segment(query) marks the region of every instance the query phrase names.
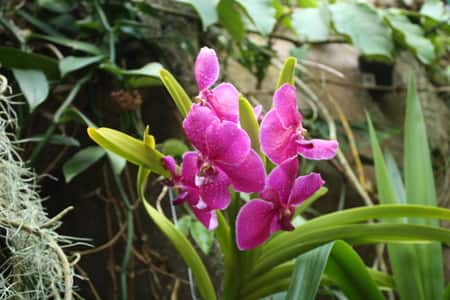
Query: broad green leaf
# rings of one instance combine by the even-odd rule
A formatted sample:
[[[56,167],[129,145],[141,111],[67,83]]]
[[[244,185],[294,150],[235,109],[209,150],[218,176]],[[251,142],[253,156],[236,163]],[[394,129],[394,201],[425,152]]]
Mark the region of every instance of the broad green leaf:
[[[160,63],[152,62],[138,69],[124,70],[121,74],[128,75],[136,75],[154,77],[159,78],[159,74],[162,69],[162,65]]]
[[[419,97],[416,90],[415,81],[412,77],[408,84],[408,90],[406,102],[406,110],[404,132],[404,172],[407,202],[413,204],[421,204],[433,206],[437,205],[435,185],[425,125]],[[424,295],[425,299],[438,299],[442,297],[444,284],[443,275],[442,249],[440,243],[433,243],[428,245],[416,245],[416,251],[418,256],[421,273]],[[439,225],[436,220],[414,219],[410,218],[408,223],[415,224],[425,224],[435,226]]]
[[[188,215],[186,215],[184,216],[178,220],[176,226],[178,230],[182,232],[185,236],[188,236],[192,221],[192,216]]]
[[[49,57],[43,55],[25,52],[15,48],[4,47],[0,47],[0,62],[1,66],[6,68],[29,69],[40,70],[44,72],[49,79],[57,79],[61,76],[59,74],[58,63],[57,61]]]
[[[259,140],[259,126],[256,117],[254,113],[253,108],[248,100],[242,96],[239,96],[239,110],[240,124],[242,128],[246,131],[250,138],[252,147],[256,152],[262,156]]]
[[[353,45],[361,50],[363,54],[374,58],[378,58],[391,61],[392,57],[393,46],[391,38],[391,33],[389,27],[384,24],[382,20],[374,9],[363,3],[354,3],[340,2],[329,6],[331,13],[334,27],[338,33],[345,35],[349,37]]]
[[[88,133],[91,139],[104,148],[124,158],[132,163],[149,169],[160,175],[167,177],[169,174],[162,164],[162,159],[164,155],[158,151],[148,146],[141,141],[119,131],[107,128],[100,128],[96,129],[92,128],[88,128]]]
[[[318,6],[319,4],[319,0],[298,0],[298,5],[299,7],[308,8],[313,8]]]
[[[39,6],[48,10],[55,13],[65,13],[69,12],[72,7],[69,3],[71,3],[69,1],[59,0],[37,0],[37,2]]]
[[[431,41],[426,38],[423,31],[421,27],[417,25],[412,23],[406,16],[394,12],[390,12],[385,15],[386,19],[396,34],[404,44],[413,51],[421,62],[425,64],[430,64],[436,59],[434,46]]]
[[[59,67],[61,74],[61,76],[64,76],[69,73],[85,67],[100,61],[103,57],[103,56],[99,55],[101,56],[85,57],[79,57],[69,56],[62,59],[59,63]]]
[[[205,255],[208,255],[210,251],[214,241],[214,231],[210,231],[205,228],[203,224],[195,220],[191,223],[190,232],[194,240]]]
[[[324,41],[329,38],[330,14],[326,3],[322,2],[319,7],[313,8],[303,8],[295,9],[292,18],[292,26],[296,33],[303,39],[307,41]]]
[[[29,23],[45,33],[49,35],[59,36],[63,35],[62,34],[55,30],[50,24],[46,23],[35,17],[20,9],[18,11],[17,9],[17,14],[24,18]]]
[[[245,34],[245,27],[241,15],[237,9],[234,0],[220,0],[220,1],[217,7],[218,14],[219,20],[222,25],[230,34],[236,41],[241,41]]]
[[[99,160],[106,154],[105,150],[97,146],[91,146],[83,149],[78,152],[72,157],[67,161],[63,164],[63,172],[66,182],[69,182],[75,177],[83,172],[92,165]]]
[[[276,11],[272,4],[272,0],[236,0],[246,11],[252,20],[256,27],[258,31],[265,35],[269,35],[272,31],[276,21],[275,17]]]
[[[89,43],[83,42],[77,40],[73,40],[65,37],[57,36],[51,36],[32,33],[34,34],[29,35],[30,40],[31,39],[39,39],[48,41],[62,46],[81,51],[95,55],[101,55],[102,51],[94,45]]]
[[[279,75],[276,86],[276,89],[280,88],[284,83],[287,83],[291,85],[294,85],[295,81],[295,68],[297,63],[297,59],[294,57],[288,57],[285,61]]]
[[[356,300],[364,300],[368,299],[375,300],[383,300],[385,299],[376,284],[367,270],[365,264],[356,252],[346,243],[342,241],[335,241],[331,254],[326,267],[327,278],[340,288],[349,299]],[[305,298],[297,298],[301,300]]]
[[[185,91],[174,77],[168,70],[162,69],[160,72],[160,77],[164,85],[168,91],[182,116],[182,117],[186,117],[189,111],[192,104],[191,100]]]
[[[106,151],[107,153],[108,159],[109,159],[112,170],[116,175],[120,175],[126,166],[126,160],[122,157],[110,151]]]
[[[319,287],[320,281],[329,257],[331,251],[335,243],[331,242],[300,255],[296,260],[295,267],[293,271],[289,288],[285,300],[295,300],[299,299],[306,300],[314,300]]]
[[[66,109],[59,119],[59,123],[65,123],[71,121],[76,121],[80,123],[89,127],[96,128],[96,124],[92,122],[89,118],[80,111],[74,107],[73,107]]]
[[[420,273],[418,256],[414,249],[415,245],[403,245],[387,244],[388,250],[389,260],[392,268],[397,289],[401,299],[424,299]],[[394,185],[394,180],[390,171],[385,163],[383,156],[371,119],[367,115],[370,136],[375,166],[375,171],[378,195],[380,203],[385,204],[400,203],[399,197],[399,193]],[[406,223],[406,219],[387,219],[383,222],[396,223]],[[395,182],[402,186],[397,188],[404,188],[400,178],[400,182]]]
[[[437,0],[428,0],[423,3],[423,5],[420,10],[420,13],[431,18],[439,21],[443,21],[447,15],[448,18],[448,9],[447,12],[443,1]]]
[[[33,112],[35,108],[45,101],[49,93],[49,84],[45,75],[42,71],[38,70],[24,69],[12,69],[14,76],[17,81],[20,88],[29,106],[30,112]]]
[[[80,145],[79,141],[76,139],[72,137],[56,134],[52,134],[54,135],[51,135],[47,142],[52,144],[79,147]],[[37,135],[35,136],[23,139],[15,142],[19,143],[31,143],[38,142],[42,141],[45,137],[45,135]]]
[[[202,23],[203,31],[207,31],[205,30],[211,25],[217,22],[218,18],[216,8],[217,4],[217,0],[178,0],[176,1],[181,2],[189,4],[195,9],[200,17]]]
[[[161,151],[166,154],[175,157],[180,157],[186,152],[189,150],[187,146],[180,140],[174,138],[170,138],[170,139],[165,140],[163,144],[161,146]]]

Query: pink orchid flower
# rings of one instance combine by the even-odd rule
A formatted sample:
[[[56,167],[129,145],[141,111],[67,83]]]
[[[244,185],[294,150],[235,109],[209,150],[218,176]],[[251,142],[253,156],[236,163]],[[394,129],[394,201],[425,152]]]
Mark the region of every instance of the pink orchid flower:
[[[236,235],[237,245],[240,250],[249,250],[265,242],[270,236],[273,233],[280,230],[293,230],[294,228],[291,223],[297,206],[320,189],[324,182],[319,174],[314,173],[304,176],[300,176],[296,178],[298,170],[298,162],[296,156],[286,160],[275,168],[266,179],[266,184],[264,190],[260,195],[261,199],[252,199],[243,206],[238,214],[236,222]]]
[[[315,160],[322,160],[334,158],[339,144],[336,140],[330,140],[316,139],[306,140],[304,136],[305,130],[302,125],[302,116],[298,110],[297,104],[295,87],[288,84],[284,84],[275,92],[273,101],[274,105],[272,109],[266,114],[261,123],[260,138],[262,150],[271,161],[277,164],[281,163],[287,159],[298,154],[308,159]]]
[[[239,91],[230,83],[221,83],[211,90],[210,88],[217,80],[219,76],[220,67],[215,50],[206,47],[202,47],[196,59],[194,69],[195,77],[199,91],[198,99],[202,105],[209,107],[222,120],[227,120],[236,123],[238,122],[238,103]]]
[[[207,181],[199,182],[199,176],[202,172],[207,173],[211,170],[201,170],[202,163],[200,154],[194,151],[184,153],[181,168],[181,173],[178,173],[175,160],[169,156],[163,157],[163,162],[165,166],[169,171],[171,175],[170,185],[179,192],[173,203],[176,205],[187,203],[191,207],[193,212],[197,218],[208,230],[212,230],[216,228],[218,224],[217,217],[215,213],[215,209],[224,209],[230,204],[230,196],[228,188],[229,184],[228,178],[223,172],[219,170],[210,174],[208,183]]]
[[[250,146],[250,140],[246,132],[239,128],[236,123],[226,120],[222,121],[207,107],[198,104],[194,104],[183,123],[183,127],[188,139],[197,150],[185,153],[181,168],[181,174],[177,174],[175,161],[170,157],[165,157],[163,161],[166,167],[170,171],[172,179],[171,184],[181,191],[175,200],[175,204],[188,202],[196,216],[210,231],[217,227],[217,218],[214,210],[227,208],[231,198],[228,188],[231,184],[236,191],[251,193],[260,191],[264,188],[265,170],[262,161],[258,155]]]

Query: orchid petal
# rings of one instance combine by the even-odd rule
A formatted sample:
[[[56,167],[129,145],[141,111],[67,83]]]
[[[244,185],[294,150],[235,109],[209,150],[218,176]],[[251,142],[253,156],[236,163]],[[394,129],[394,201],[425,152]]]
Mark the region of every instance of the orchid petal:
[[[279,117],[283,127],[287,128],[292,126],[296,128],[302,123],[302,118],[297,106],[296,93],[296,88],[288,84],[284,84],[275,92],[273,102],[274,100],[274,107]]]
[[[222,83],[213,89],[212,94],[213,96],[208,98],[208,101],[212,106],[218,117],[222,120],[227,120],[236,123],[238,122],[238,101],[239,93],[237,89],[233,85],[229,83]]]
[[[198,149],[202,154],[207,154],[206,137],[206,133],[208,128],[211,124],[215,122],[219,122],[219,120],[215,114],[208,108],[204,106],[198,104],[194,104],[183,122],[183,128],[188,139],[194,147]]]
[[[226,174],[219,170],[213,175],[208,177],[205,184],[201,185],[199,189],[201,199],[204,201],[208,208],[213,209],[223,209],[227,208],[231,200],[229,189],[230,182]]]
[[[204,209],[197,209],[193,207],[192,210],[197,219],[209,230],[211,231],[215,229],[218,225],[217,215],[216,214],[214,210]]]
[[[200,91],[208,88],[216,82],[218,78],[220,68],[217,56],[215,50],[211,49],[207,47],[202,47],[196,59],[194,69],[195,77],[198,87]]]
[[[296,179],[291,192],[289,199],[289,206],[297,206],[301,204],[305,200],[311,196],[324,185],[325,182],[318,173],[312,173],[305,176],[301,176]]]
[[[278,202],[281,204],[287,204],[296,177],[298,172],[298,161],[296,156],[292,158],[288,159],[276,167],[272,171],[268,176],[266,180],[266,185],[264,190],[260,196],[264,199],[269,200],[272,202]],[[275,198],[274,197],[274,192],[276,193]]]
[[[249,193],[254,192],[259,192],[264,189],[265,175],[265,169],[262,161],[258,154],[254,150],[250,150],[250,151],[246,158],[238,165],[221,164],[217,163],[217,165],[229,178],[233,186],[236,191]]]
[[[187,184],[193,186],[195,185],[195,177],[199,170],[199,155],[197,152],[193,151],[189,151],[185,153],[184,152],[181,168],[181,176],[184,184]]]
[[[243,161],[246,157],[251,149],[250,140],[246,132],[235,124],[229,121],[224,121],[220,122],[217,122],[210,125],[206,133],[207,151],[207,155],[209,160],[226,164],[234,165]]]
[[[168,170],[171,176],[172,180],[174,180],[178,177],[177,170],[177,165],[175,159],[171,156],[166,156],[162,158],[162,163],[164,167]]]
[[[262,120],[260,132],[260,138],[262,150],[269,159],[274,163],[279,164],[289,158],[297,155],[297,146],[296,141],[297,135],[294,128],[287,129],[283,127],[276,111],[271,109]]]
[[[272,232],[272,228],[276,230],[276,223],[277,213],[274,209],[273,204],[259,199],[255,199],[248,202],[242,207],[238,214],[236,221],[236,239],[237,245],[240,250],[248,250],[256,247],[265,242],[270,236]]]
[[[297,145],[297,150],[298,154],[299,154],[305,158],[312,160],[325,160],[334,158],[336,154],[338,146],[338,142],[335,140],[328,140],[318,139],[306,140],[302,139],[297,141],[298,147]]]
[[[185,203],[186,201],[189,205],[194,206],[199,202],[199,196],[198,189],[194,187],[186,186],[182,186],[182,190],[178,196],[173,200],[173,204],[175,205],[179,205]]]

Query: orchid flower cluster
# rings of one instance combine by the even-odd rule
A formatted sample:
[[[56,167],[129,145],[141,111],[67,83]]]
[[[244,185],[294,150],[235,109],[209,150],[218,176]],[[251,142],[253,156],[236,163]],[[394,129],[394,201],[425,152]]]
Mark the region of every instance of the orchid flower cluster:
[[[295,87],[285,83],[274,93],[273,106],[261,121],[260,139],[261,149],[265,156],[277,166],[266,176],[265,166],[262,159],[251,145],[249,135],[241,128],[239,120],[239,91],[230,83],[221,83],[213,87],[219,76],[219,63],[215,50],[205,47],[200,50],[195,62],[194,72],[199,94],[183,122],[183,129],[194,150],[185,153],[182,159],[181,168],[178,172],[174,158],[167,156],[162,159],[171,176],[170,185],[179,192],[173,204],[188,204],[199,221],[209,230],[214,230],[218,225],[216,211],[226,209],[231,202],[230,185],[236,192],[259,193],[259,198],[251,199],[240,209],[236,221],[236,242],[240,250],[252,249],[265,242],[274,232],[293,229],[292,221],[296,207],[318,190],[325,183],[320,175],[315,173],[297,177],[298,171],[298,155],[310,160],[324,160],[334,158],[338,145],[336,140],[305,139],[306,130],[302,127],[302,116],[298,110]],[[261,109],[257,107],[255,113],[257,119]]]

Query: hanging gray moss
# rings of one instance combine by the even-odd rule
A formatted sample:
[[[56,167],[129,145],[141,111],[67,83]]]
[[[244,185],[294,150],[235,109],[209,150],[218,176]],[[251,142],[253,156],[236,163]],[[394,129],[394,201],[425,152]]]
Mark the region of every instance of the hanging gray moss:
[[[0,300],[7,299],[72,299],[73,269],[63,251],[60,245],[69,246],[70,240],[57,234],[55,230],[60,224],[58,218],[49,219],[42,205],[42,200],[38,192],[39,188],[36,184],[36,175],[27,167],[14,149],[14,135],[7,133],[16,127],[15,114],[11,107],[10,97],[5,96],[9,91],[6,78],[0,74]]]

